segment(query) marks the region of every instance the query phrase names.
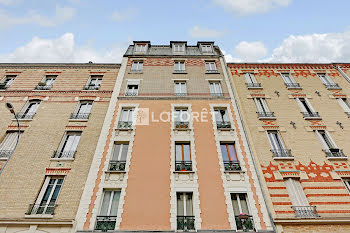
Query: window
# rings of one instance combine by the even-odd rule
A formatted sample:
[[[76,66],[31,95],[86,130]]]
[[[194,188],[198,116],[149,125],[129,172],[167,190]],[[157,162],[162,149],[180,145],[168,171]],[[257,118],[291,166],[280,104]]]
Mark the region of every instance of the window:
[[[326,156],[331,158],[334,157],[346,158],[346,157],[341,149],[338,149],[337,145],[335,143],[332,139],[328,132],[324,130],[315,130],[315,132],[321,143],[323,148],[324,148],[323,151],[325,152]]]
[[[114,144],[113,154],[109,165],[109,171],[125,171],[126,160],[128,151],[128,148],[129,144],[127,143],[122,143],[118,142]]]
[[[175,96],[186,96],[187,94],[186,82],[184,81],[176,81],[175,84],[175,93],[174,91]]]
[[[218,72],[216,65],[217,64],[213,61],[211,62],[205,62],[206,70],[206,72],[210,73],[210,72],[214,73]]]
[[[257,109],[257,113],[259,118],[265,118],[263,119],[270,118],[275,118],[275,116],[273,112],[270,112],[270,111],[265,100],[265,98],[254,98],[254,101],[256,105]]]
[[[33,119],[34,115],[35,115],[38,108],[41,102],[40,100],[32,100],[28,102],[27,103],[21,112],[17,114],[17,118],[22,119]]]
[[[323,83],[327,89],[341,89],[338,84],[334,83],[334,82],[327,74],[323,73],[319,73],[316,75],[318,75]]]
[[[74,158],[81,135],[81,132],[77,131],[78,132],[72,131],[68,131],[64,137],[59,148],[57,152],[55,153],[53,158]]]
[[[185,50],[185,44],[184,44],[177,43],[173,44],[173,52],[177,53],[182,52],[186,51]]]
[[[291,74],[289,73],[281,73],[281,75],[287,88],[300,88],[300,84],[295,82],[295,81]]]
[[[299,180],[289,178],[284,180],[286,187],[288,193],[293,206],[292,206],[296,215],[296,217],[307,218],[313,218],[318,216],[316,210],[315,206],[310,206],[307,199]]]
[[[339,98],[337,99],[340,105],[343,109],[346,114],[347,112],[348,117],[350,117],[350,103],[348,99],[344,98]]]
[[[8,158],[13,152],[15,148],[18,136],[18,132],[14,132],[10,131],[8,132],[7,132],[5,137],[0,144],[0,158]]]
[[[143,68],[143,61],[133,61],[131,69],[131,72],[142,72]]]
[[[348,192],[350,193],[350,179],[348,178],[344,179],[344,177],[342,180]]]
[[[80,102],[77,107],[74,113],[71,114],[71,119],[88,119],[92,108],[93,101],[80,101]]]
[[[56,206],[56,202],[62,186],[64,178],[61,176],[46,176],[44,183],[36,201],[34,205],[30,205],[30,207],[27,213],[28,215],[35,214],[44,214],[53,215]]]
[[[201,45],[202,53],[212,53],[212,46],[210,45]]]
[[[210,92],[212,96],[223,96],[221,85],[222,84],[218,81],[211,81],[210,83],[209,81]]]
[[[235,145],[234,143],[221,143],[220,145],[225,171],[230,171],[241,170],[240,164],[237,157]]]
[[[261,84],[259,83],[257,83],[257,81],[255,77],[254,73],[245,73],[244,75],[246,84],[248,88],[261,88]]]
[[[189,127],[190,113],[189,115],[188,110],[187,108],[183,108],[181,109],[175,109],[174,116],[175,128],[178,129],[188,129]]]
[[[296,100],[298,104],[305,119],[312,118],[312,119],[316,118],[320,118],[320,117],[318,113],[319,112],[315,112],[310,103],[306,98],[296,98]]]
[[[57,75],[46,75],[46,77],[37,85],[35,89],[38,90],[50,90],[57,77]]]
[[[127,89],[125,95],[126,96],[137,96],[138,94],[138,85],[136,84],[129,84],[127,85]]]
[[[175,166],[175,170],[178,171],[192,171],[192,164],[191,159],[190,144],[188,143],[176,143],[175,146],[176,159]]]
[[[227,109],[214,109],[215,119],[217,126],[218,129],[228,128],[232,128],[231,127],[230,119],[228,114]]]
[[[183,72],[187,71],[185,69],[185,62],[183,61],[175,61],[174,64],[174,72]]]
[[[6,75],[6,76],[0,84],[0,89],[6,89],[12,84],[16,77],[16,75]]]
[[[272,150],[271,150],[274,156],[274,158],[292,157],[290,150],[288,150],[286,149],[280,134],[278,131],[273,130],[269,130],[268,132],[267,130],[268,137]]]
[[[143,52],[141,53],[146,52],[147,46],[147,44],[136,44],[135,48],[135,52]]]
[[[115,229],[115,225],[117,216],[118,208],[120,197],[120,191],[108,190],[104,190],[103,194],[103,198],[100,209],[99,214],[97,217],[96,223],[95,230],[102,230],[106,231]]]
[[[231,199],[233,208],[234,216],[235,214],[235,219],[237,230],[245,230],[245,231],[254,229],[253,217],[250,215],[249,206],[248,208],[247,194],[245,193],[231,193]]]
[[[192,193],[188,192],[184,193],[177,192],[177,230],[189,231],[190,230],[195,230],[195,218],[193,214],[193,208]]]
[[[123,108],[121,113],[120,118],[118,125],[118,128],[121,129],[131,129],[133,124],[134,114],[134,109],[132,108]]]
[[[99,90],[102,80],[103,75],[92,75],[84,89],[87,90]]]

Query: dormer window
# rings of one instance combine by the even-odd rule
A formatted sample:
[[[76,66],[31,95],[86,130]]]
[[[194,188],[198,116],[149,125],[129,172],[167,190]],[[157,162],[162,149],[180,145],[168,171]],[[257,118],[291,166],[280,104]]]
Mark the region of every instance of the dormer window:
[[[139,52],[142,53],[146,52],[147,46],[147,44],[136,44],[135,47],[135,52]]]
[[[185,44],[175,43],[177,44],[173,44],[173,52],[178,53],[183,53],[185,50]]]
[[[202,53],[212,53],[212,45],[208,44],[209,45],[203,44],[201,46]]]

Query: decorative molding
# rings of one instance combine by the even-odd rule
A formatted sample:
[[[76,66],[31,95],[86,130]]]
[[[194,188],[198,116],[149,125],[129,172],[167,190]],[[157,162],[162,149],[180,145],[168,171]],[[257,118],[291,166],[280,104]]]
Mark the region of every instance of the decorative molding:
[[[67,175],[71,169],[72,168],[46,168],[46,170],[45,174],[48,175]]]
[[[83,130],[88,126],[82,126],[78,125],[80,126],[69,125],[65,127],[65,130],[68,131],[79,131]]]

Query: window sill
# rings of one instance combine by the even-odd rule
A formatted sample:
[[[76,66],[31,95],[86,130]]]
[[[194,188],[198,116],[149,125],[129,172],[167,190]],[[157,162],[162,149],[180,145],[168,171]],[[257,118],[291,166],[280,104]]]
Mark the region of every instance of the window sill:
[[[143,71],[131,71],[129,72],[127,73],[129,74],[143,74]]]
[[[196,171],[173,171],[173,173],[182,174],[196,173],[194,172]]]
[[[126,171],[115,171],[107,170],[104,172],[109,173],[115,173],[119,174],[126,173]]]
[[[249,89],[263,89],[263,87],[246,87]]]
[[[187,74],[187,72],[183,71],[185,72],[175,72],[174,70],[173,74]]]
[[[18,122],[19,121],[29,122],[33,120],[34,119],[24,119],[18,118]],[[16,121],[16,119],[12,119],[12,121]]]
[[[225,170],[224,173],[245,173],[245,171],[241,170]]]
[[[0,161],[4,161],[8,160],[8,157],[0,157]]]
[[[51,91],[51,89],[47,90],[42,90],[34,89],[31,91]]]
[[[234,129],[232,128],[217,128],[218,131],[234,131]]]
[[[322,120],[322,117],[304,117],[304,120]]]
[[[294,157],[273,157],[274,160],[294,160]]]
[[[348,157],[327,157],[328,160],[348,160]]]
[[[300,87],[287,87],[288,90],[301,90],[304,88]]]
[[[94,92],[99,91],[100,91],[100,89],[94,90],[81,89],[83,90],[81,91],[86,91],[90,92],[91,91],[96,91]]]
[[[259,120],[275,120],[278,118],[276,116],[272,117],[271,115],[271,117],[267,116],[263,117],[258,117]]]
[[[30,218],[35,219],[49,219],[53,218],[53,215],[47,214],[35,214],[31,215],[25,215],[24,217],[28,219]]]
[[[74,158],[50,158],[51,161],[74,161]]]
[[[189,128],[174,128],[174,131],[190,131],[193,129]]]
[[[220,72],[216,71],[212,71],[211,73],[210,71],[208,72],[207,70],[205,74],[220,74]]]
[[[86,122],[90,119],[69,119],[70,122]]]
[[[135,129],[133,128],[115,128],[115,130],[120,131],[132,131]]]
[[[340,87],[326,87],[327,90],[342,90],[342,88]]]

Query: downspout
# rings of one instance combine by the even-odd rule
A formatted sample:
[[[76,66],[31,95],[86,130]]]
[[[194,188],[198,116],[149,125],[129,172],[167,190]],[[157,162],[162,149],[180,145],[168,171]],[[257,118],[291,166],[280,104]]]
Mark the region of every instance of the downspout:
[[[273,217],[272,216],[269,206],[267,203],[267,200],[266,195],[263,188],[263,185],[259,172],[254,155],[253,154],[253,150],[252,152],[250,141],[249,141],[243,120],[237,100],[233,87],[233,85],[229,77],[230,77],[225,58],[222,56],[223,61],[227,76],[227,78],[231,88],[235,104],[237,108],[239,117],[240,117],[240,121],[242,126],[249,150],[257,176],[259,184],[262,194],[270,220],[274,232],[277,232]]]
[[[341,66],[337,65],[339,66],[335,65],[333,67],[340,72],[345,79],[350,83],[350,79],[346,74],[340,67]]]

